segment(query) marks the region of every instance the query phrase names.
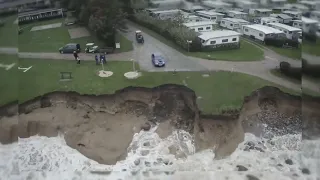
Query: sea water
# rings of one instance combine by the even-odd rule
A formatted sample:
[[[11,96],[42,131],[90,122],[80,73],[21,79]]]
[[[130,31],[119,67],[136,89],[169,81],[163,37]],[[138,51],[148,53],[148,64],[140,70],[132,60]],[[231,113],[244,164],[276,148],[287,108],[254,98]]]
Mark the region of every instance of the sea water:
[[[147,132],[143,131],[134,135],[131,143],[128,149],[128,155],[126,159],[112,166],[100,164],[84,156],[76,150],[67,146],[63,136],[49,138],[47,137],[35,136],[25,139],[21,139],[16,143],[8,145],[0,145],[0,180],[7,180],[85,180],[89,179],[114,180],[138,180],[142,179],[157,180],[189,180],[193,179],[200,180],[226,179],[233,180],[248,179],[248,174],[262,180],[268,180],[272,179],[283,180],[295,179],[308,180],[320,180],[320,140],[308,141],[301,141],[301,134],[283,136],[274,138],[270,140],[256,137],[251,134],[245,134],[245,141],[238,145],[238,148],[229,157],[219,160],[215,159],[215,155],[213,150],[204,150],[200,152],[195,152],[194,141],[192,136],[186,132],[181,130],[173,132],[168,138],[162,139],[155,133],[156,127]],[[253,143],[260,147],[264,151],[251,150],[247,150],[246,145],[248,142]],[[176,158],[169,150],[170,146],[175,146],[176,152],[180,154],[182,158]],[[237,171],[237,165],[245,166],[248,170],[241,172]],[[303,174],[301,168],[308,168],[311,174]],[[294,164],[290,165],[285,163],[286,159],[291,159]]]

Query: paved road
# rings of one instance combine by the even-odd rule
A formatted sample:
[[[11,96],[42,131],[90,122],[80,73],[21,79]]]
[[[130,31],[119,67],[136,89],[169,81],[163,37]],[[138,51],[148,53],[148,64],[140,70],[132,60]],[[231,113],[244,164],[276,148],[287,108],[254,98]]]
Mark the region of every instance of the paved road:
[[[190,57],[188,57],[163,43],[162,43],[148,34],[144,33],[143,34],[145,41],[143,45],[136,42],[135,37],[135,32],[138,28],[134,27],[130,22],[129,24],[127,33],[123,33],[128,39],[132,41],[135,50],[133,53],[133,58],[138,61],[141,68],[146,71],[175,71],[173,70],[180,71],[203,71],[208,69],[201,64]],[[152,65],[151,58],[151,54],[156,52],[161,53],[165,57],[167,61],[166,63],[166,67],[162,68],[157,68]]]
[[[320,65],[320,56],[316,56],[304,53],[302,53],[302,58],[306,60],[309,64],[316,65]]]

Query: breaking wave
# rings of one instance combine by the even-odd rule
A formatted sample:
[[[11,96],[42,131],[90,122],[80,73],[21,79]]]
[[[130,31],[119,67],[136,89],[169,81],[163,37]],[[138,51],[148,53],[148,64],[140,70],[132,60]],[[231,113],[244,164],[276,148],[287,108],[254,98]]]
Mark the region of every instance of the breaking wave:
[[[87,179],[106,179],[110,180],[127,179],[173,179],[177,180],[202,179],[206,180],[219,179],[238,180],[245,179],[258,180],[268,180],[272,179],[283,180],[295,179],[304,180],[318,180],[320,177],[319,173],[320,161],[320,140],[308,141],[302,141],[302,134],[288,135],[266,139],[257,137],[252,134],[245,134],[245,139],[231,155],[224,159],[217,160],[213,150],[206,150],[196,153],[192,135],[182,130],[175,131],[167,138],[161,139],[155,131],[156,127],[147,132],[143,131],[134,135],[133,139],[128,149],[128,155],[126,159],[117,163],[116,165],[103,165],[89,159],[76,150],[69,147],[62,136],[47,138],[49,137],[34,136],[25,139],[21,139],[16,143],[8,145],[0,145],[0,179],[21,180],[19,179],[38,180],[43,180],[70,179],[74,180]]]

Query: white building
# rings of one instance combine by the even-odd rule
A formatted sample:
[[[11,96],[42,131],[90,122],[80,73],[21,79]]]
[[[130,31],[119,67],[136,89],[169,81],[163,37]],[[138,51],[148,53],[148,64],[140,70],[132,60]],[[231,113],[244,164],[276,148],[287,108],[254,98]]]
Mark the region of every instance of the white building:
[[[279,22],[277,18],[273,17],[262,17],[260,20],[260,24],[263,25],[267,25],[269,23],[278,23]]]
[[[283,7],[287,2],[287,0],[261,0],[261,5],[265,7],[273,7],[271,8],[276,7]]]
[[[232,18],[223,18],[221,21],[220,26],[223,27],[227,28],[228,29],[237,31],[241,33],[241,30],[243,25],[246,25],[251,24],[247,21],[242,19]]]
[[[212,31],[214,26],[216,25],[216,23],[211,21],[207,21],[209,20],[205,21],[193,22],[183,23],[183,25],[197,32],[201,32]]]
[[[205,18],[214,22],[220,22],[221,20],[224,16],[224,14],[215,12],[213,11],[197,11],[197,13],[196,14],[201,17]]]
[[[294,19],[301,19],[302,15],[302,12],[298,11],[294,11],[286,10],[288,11],[283,11],[283,14],[285,14],[293,18]]]
[[[293,19],[293,18],[285,14],[272,14],[269,16],[277,18],[279,22],[280,23],[289,24]]]
[[[263,25],[258,24],[254,24],[252,25],[244,25],[243,28],[243,34],[251,37],[252,38],[257,39],[261,41],[263,41],[267,38],[273,38],[271,37],[281,36],[285,37],[285,34],[281,31],[271,27]]]
[[[242,0],[240,1],[236,1],[236,3],[237,7],[238,7],[244,10],[244,12],[249,12],[250,9],[254,9],[258,8],[259,4],[255,2],[253,2],[249,0]]]
[[[234,18],[243,19],[247,20],[248,18],[248,13],[246,13],[238,11],[228,11],[227,14],[228,17]]]
[[[294,20],[293,22],[293,26],[298,28],[302,28],[302,31],[305,33],[315,32],[318,31],[318,27],[319,21],[304,17],[303,15],[301,19],[302,20]]]
[[[203,46],[211,46],[224,44],[239,43],[241,34],[237,32],[229,30],[219,30],[217,31],[205,32],[198,36],[200,39]]]
[[[202,4],[207,7],[211,9],[213,9],[217,12],[223,13],[225,12],[232,7],[232,4],[226,3],[222,1],[213,1],[207,0],[209,1],[203,1]]]
[[[301,4],[308,7],[310,11],[311,10],[315,10],[319,8],[320,2],[316,1],[302,0],[304,1],[299,1],[299,4]]]
[[[294,27],[279,23],[270,23],[267,25],[276,29],[280,30],[285,33],[286,37],[289,39],[297,39],[301,36],[302,32],[302,29]]]
[[[316,20],[320,22],[320,11],[312,11],[310,14],[310,18]]]
[[[288,10],[292,10],[304,12],[308,12],[309,10],[310,9],[306,6],[301,4],[286,4],[285,3],[284,8]]]
[[[271,9],[250,9],[249,12],[249,14],[257,17],[266,17],[271,16],[269,15],[273,12],[272,11]]]

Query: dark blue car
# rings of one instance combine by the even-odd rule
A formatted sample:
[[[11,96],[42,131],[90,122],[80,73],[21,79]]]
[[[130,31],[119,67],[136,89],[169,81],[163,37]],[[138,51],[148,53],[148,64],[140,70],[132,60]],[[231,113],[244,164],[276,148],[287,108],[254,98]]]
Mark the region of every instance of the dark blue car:
[[[164,58],[161,54],[157,53],[153,53],[151,57],[153,65],[157,67],[161,67],[165,66],[165,60]]]

